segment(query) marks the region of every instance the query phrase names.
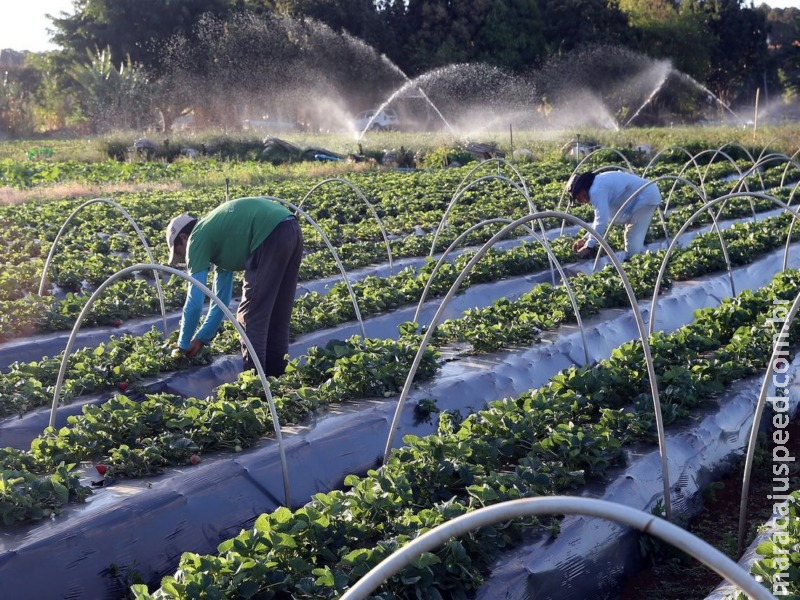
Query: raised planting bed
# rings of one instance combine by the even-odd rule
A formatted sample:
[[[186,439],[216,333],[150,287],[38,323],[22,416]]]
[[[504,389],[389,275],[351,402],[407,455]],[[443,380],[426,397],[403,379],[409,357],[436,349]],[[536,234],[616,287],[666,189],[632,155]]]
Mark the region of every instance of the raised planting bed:
[[[151,582],[174,568],[181,551],[207,552],[263,512],[277,507],[284,497],[276,444],[267,440],[254,449],[241,453],[212,456],[193,468],[169,469],[163,476],[140,481],[120,480],[95,494],[85,506],[70,507],[54,521],[5,532],[1,573],[47,568],[50,578],[25,577],[23,581],[29,597],[48,597],[69,590],[91,597],[120,594],[120,584],[109,569],[112,564],[129,569]],[[414,410],[414,404],[426,398],[436,398],[441,409],[469,412],[482,408],[488,400],[516,394],[545,383],[556,371],[584,361],[578,332],[567,326],[550,345],[447,363],[435,383],[416,390],[404,413],[398,433],[423,435],[436,429]],[[347,405],[294,430],[286,439],[293,504],[298,507],[315,493],[339,487],[347,473],[362,473],[375,466],[383,451],[394,402],[369,401]],[[730,293],[727,275],[715,275],[690,284],[678,285],[659,301],[659,328],[671,329],[691,320],[694,309],[713,305]],[[592,360],[606,356],[618,345],[637,336],[632,318],[624,310],[605,312],[587,323]],[[737,289],[758,288],[768,281],[780,262],[772,255],[748,267],[736,270]],[[93,467],[87,465],[83,473],[90,476]]]
[[[535,284],[551,280],[549,271],[528,276],[512,278],[491,283],[473,285],[451,300],[443,316],[457,318],[466,308],[485,307],[491,311],[495,309],[492,303],[499,298],[506,302],[522,297]],[[240,365],[238,357],[218,357],[206,374],[193,370],[186,376],[160,376],[157,382],[147,384],[150,391],[170,391],[187,396],[204,397],[221,383],[235,380]],[[32,438],[45,427],[49,419],[48,409],[43,408],[24,417],[24,423],[13,419],[0,420],[0,435],[5,444],[24,449]],[[322,329],[301,337],[290,345],[291,357],[303,356],[313,345],[321,347],[333,340],[346,338],[361,331],[357,323],[345,323],[342,327]],[[399,326],[413,317],[414,308],[409,306],[366,319],[365,329],[372,338],[397,338]],[[34,337],[29,340],[31,347],[42,354],[57,356],[60,346],[66,344],[65,334]],[[80,412],[82,404],[100,402],[103,396],[96,396],[59,407],[56,427],[64,426],[67,416]],[[440,301],[435,300],[426,303],[419,317],[422,323],[429,321]],[[44,377],[48,369],[55,375],[54,371],[60,361],[52,362],[46,370],[39,367],[27,370],[30,376]],[[772,265],[764,273],[771,273],[781,260],[779,253],[771,253],[764,260]],[[570,267],[570,272],[592,272],[591,260]],[[466,333],[474,345],[474,327],[481,327],[482,320],[479,314],[474,320],[473,329],[467,328]],[[141,336],[146,332],[147,321],[131,324],[131,328]],[[23,352],[24,347],[21,341],[11,343],[8,354]],[[88,337],[96,341],[110,331],[88,331]],[[496,340],[483,343],[494,350],[506,346]],[[724,297],[729,291],[718,286],[714,295],[718,298]],[[459,332],[457,320],[452,324],[446,323],[444,328]],[[597,304],[593,297],[597,292],[588,291],[587,298],[590,305]],[[114,380],[128,386],[125,375],[117,375]],[[565,310],[565,306],[543,308],[545,312]],[[90,385],[101,385],[105,382],[93,376]],[[7,389],[16,390],[18,385],[9,380],[12,385],[5,384]],[[596,279],[605,277],[602,272],[592,275]],[[535,341],[536,337],[523,336],[526,341]],[[775,227],[768,221],[764,221],[763,226]],[[42,397],[48,407],[51,399]],[[734,279],[735,289],[742,289]],[[91,368],[109,370],[108,366]],[[232,339],[230,346],[239,346]],[[165,379],[171,383],[167,387],[164,383]],[[748,230],[744,229],[744,236],[748,236]],[[687,241],[693,234],[687,234]]]
[[[625,582],[643,566],[641,533],[614,522],[582,516],[568,516],[561,522],[559,535],[553,539],[545,537],[524,543],[502,556],[476,595],[477,599],[486,600],[501,597],[510,599],[540,598],[544,600],[595,598],[599,600],[618,598]],[[756,377],[737,383],[732,390],[721,397],[717,406],[698,415],[696,425],[668,432],[667,443],[675,518],[684,521],[696,516],[702,507],[704,490],[730,470],[730,459],[745,450],[752,425],[752,419],[763,377]],[[641,510],[659,512],[663,509],[663,485],[660,475],[660,456],[656,449],[634,449],[628,455],[628,465],[617,472],[607,485],[588,486],[580,495],[607,500]],[[800,361],[795,360],[791,371],[795,380],[790,391],[788,413],[791,419],[796,418],[800,396],[800,385],[795,378]],[[761,430],[768,430],[766,419]]]
[[[72,203],[55,203],[44,206],[26,206],[19,209],[20,214],[9,215],[9,220],[16,223],[5,242],[14,248],[20,237],[40,236],[33,248],[9,257],[9,264],[21,259],[22,274],[6,276],[12,284],[9,294],[14,300],[0,302],[4,315],[0,322],[0,339],[8,339],[35,330],[45,331],[68,328],[85,300],[85,295],[77,294],[54,304],[52,297],[22,299],[18,296],[32,292],[33,280],[38,284],[41,269],[40,258],[31,263],[32,254],[47,249],[38,247],[55,235],[53,229],[65,216]],[[65,264],[51,266],[50,273],[65,286],[59,293],[78,287],[87,293],[119,267],[138,262],[145,262],[141,251],[123,231],[131,225],[111,210],[109,214],[90,212],[82,215],[92,226],[70,231],[68,246],[56,255],[64,254]],[[132,288],[128,280],[112,287],[122,297],[123,303],[101,303],[89,315],[89,323],[110,324],[133,317],[156,312],[158,302],[151,290],[141,286]],[[440,241],[452,240],[460,229],[479,220],[484,211],[475,201],[486,195],[491,195],[493,208],[503,215],[519,215],[524,203],[521,195],[506,184],[502,186],[479,187],[470,202],[457,205],[464,213],[455,219],[450,215],[455,227],[451,230],[444,230]],[[667,216],[670,231],[674,232],[689,214],[702,203],[695,190],[679,188],[669,192],[670,209]],[[141,224],[151,244],[163,245],[163,236],[152,206],[136,195],[121,201]],[[363,226],[372,218],[363,210],[357,210],[339,196],[339,206],[332,207],[329,199],[321,209],[324,214],[334,209],[353,219],[354,231],[344,235],[344,239],[375,238],[378,224],[372,223],[373,231]],[[350,266],[370,265],[385,258],[384,251],[379,242],[359,240],[344,246],[355,246],[359,260]],[[407,248],[395,248],[394,256],[418,257],[427,253],[431,243],[430,234],[419,238],[411,234],[401,242],[411,239]],[[553,207],[555,200],[562,192],[562,186],[550,176],[545,176],[546,186],[536,192],[539,208]],[[211,200],[213,206],[217,200],[192,197],[191,202],[181,193],[168,199],[174,210],[183,207],[188,210],[197,210]],[[742,218],[750,216],[751,202],[740,199],[727,205],[724,217],[729,218]],[[168,291],[167,304],[174,307],[180,305],[182,286],[173,281],[164,288]],[[705,182],[707,193],[728,191],[729,182]],[[773,210],[774,205],[769,201],[751,198],[753,211]],[[337,273],[337,269],[326,249],[323,253],[332,267],[321,272],[310,268],[308,276]],[[482,228],[467,239],[471,244],[491,236],[491,228]],[[115,254],[121,247],[132,253],[123,260],[102,254],[110,247]],[[335,231],[350,226],[328,216],[323,224]],[[770,187],[769,191],[786,200],[790,190]],[[323,292],[332,279],[308,282],[303,285],[319,286]],[[660,225],[654,223],[651,229],[651,240],[663,235]],[[566,247],[556,250],[562,260],[570,260],[570,250]],[[774,186],[781,180],[781,169],[776,168],[770,177]],[[84,260],[87,249],[98,252],[100,257],[93,261]],[[99,242],[95,232],[105,230],[116,232],[107,241],[108,233]],[[579,207],[575,212],[588,219],[587,207]],[[317,252],[303,259],[311,263],[320,259]],[[426,221],[433,218],[429,205],[424,213]],[[528,175],[534,183],[541,173],[537,171]],[[731,172],[731,166],[720,165],[724,172]],[[298,193],[297,185],[290,186],[292,195]],[[388,272],[386,267],[376,267],[375,272]],[[393,204],[385,209],[390,213],[397,209]],[[43,221],[51,229],[39,230]],[[444,208],[445,197],[436,201]],[[382,195],[382,190],[372,190],[377,196]],[[696,224],[709,221],[707,215]],[[430,193],[439,196],[442,192],[438,190]],[[406,227],[408,219],[400,219]]]
[[[156,598],[198,597],[203,589],[224,596],[246,595],[270,589],[278,593],[333,597],[398,547],[421,531],[477,507],[519,497],[558,493],[583,484],[585,477],[594,482],[614,481],[614,467],[628,450],[635,453],[649,436],[641,428],[648,404],[640,344],[630,342],[593,368],[570,368],[554,377],[546,387],[498,402],[458,423],[451,418],[443,419],[437,434],[422,438],[406,436],[406,446],[395,449],[384,469],[346,478],[347,490],[317,495],[309,504],[292,512],[284,508],[259,516],[253,527],[223,543],[217,556],[184,555],[175,577],[166,578]],[[672,334],[653,336],[653,352],[659,368],[662,399],[687,416],[705,415],[765,369],[772,333],[763,327],[763,318],[771,313],[774,298],[794,298],[797,279],[781,276],[763,289],[700,313],[696,321]],[[388,593],[412,594],[435,589],[458,596],[478,587],[495,557],[523,534],[525,526],[516,522],[485,528],[445,544],[442,549],[426,556],[389,582]],[[138,598],[151,597],[143,587],[137,587]],[[730,423],[723,417],[720,428],[727,433]],[[626,403],[634,401],[638,408],[627,413]],[[689,430],[697,424],[692,417]]]
[[[781,504],[785,501],[785,506],[780,508],[759,528],[760,532],[745,550],[737,563],[752,574],[777,597],[796,597],[800,586],[800,582],[796,576],[797,564],[798,505],[800,501],[800,491],[790,490],[777,492],[771,488],[769,491],[782,497],[773,499],[772,505]],[[706,596],[704,600],[745,600],[735,588],[727,582],[722,582]]]

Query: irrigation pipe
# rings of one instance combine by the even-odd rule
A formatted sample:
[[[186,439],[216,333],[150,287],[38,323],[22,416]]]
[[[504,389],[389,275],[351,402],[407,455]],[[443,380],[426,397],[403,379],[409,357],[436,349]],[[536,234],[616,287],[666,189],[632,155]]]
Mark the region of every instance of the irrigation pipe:
[[[695,558],[732,583],[754,600],[775,600],[774,596],[739,565],[711,545],[678,526],[651,514],[625,505],[597,499],[566,496],[554,496],[511,500],[478,509],[441,524],[427,531],[390,555],[373,568],[341,596],[340,600],[361,600],[366,598],[383,583],[425,552],[431,552],[449,540],[466,534],[474,530],[521,517],[547,515],[585,515],[617,522],[666,541]]]
[[[767,194],[756,192],[738,192],[719,197],[709,202],[692,214],[677,233],[667,249],[656,280],[651,305],[648,333],[652,335],[654,328],[658,296],[664,277],[669,259],[679,239],[697,217],[705,211],[710,211],[715,205],[730,199],[747,195],[769,200],[789,212],[794,216],[793,222],[800,218],[800,214],[782,201]],[[786,264],[789,250],[788,242],[784,252],[784,269]],[[728,265],[732,288],[733,288],[733,276],[728,263]]]
[[[297,206],[298,211],[302,207],[303,203],[309,198],[316,189],[328,184],[339,182],[349,187],[368,207],[379,226],[387,251],[390,274],[393,274],[393,257],[387,231],[374,206],[366,197],[360,189],[352,183],[342,178],[330,178],[316,184],[309,190]]]
[[[180,277],[198,288],[218,306],[236,329],[242,341],[247,348],[252,358],[259,377],[262,383],[269,406],[278,445],[282,469],[285,494],[286,507],[291,507],[291,498],[288,474],[288,469],[278,416],[266,376],[257,354],[244,329],[227,307],[212,290],[190,275],[172,267],[155,264],[137,264],[125,268],[114,274],[101,284],[90,297],[76,320],[64,351],[55,387],[49,422],[49,427],[54,427],[62,387],[67,367],[68,359],[81,325],[91,306],[107,287],[119,279],[133,272],[145,270],[161,271]]]
[[[800,307],[800,293],[795,298],[777,337],[773,337],[773,350],[761,387],[752,423],[748,444],[742,485],[738,532],[737,545],[739,552],[743,551],[747,526],[747,505],[757,439],[758,434],[770,384],[770,380],[775,381],[776,376],[786,372],[790,364],[788,358],[789,338],[788,333]],[[775,365],[780,359],[787,367],[783,372],[777,371]],[[778,504],[782,504],[776,495],[773,501]],[[783,398],[784,403],[789,399]],[[780,401],[777,397],[774,401]]]
[[[421,342],[400,395],[389,431],[383,458],[383,465],[387,461],[392,448],[395,434],[403,408],[424,352],[428,345],[446,307],[474,266],[495,243],[503,238],[512,230],[533,220],[551,218],[565,219],[574,225],[581,226],[597,240],[609,254],[609,258],[617,271],[624,287],[634,316],[641,341],[653,399],[664,490],[664,500],[667,519],[671,519],[672,511],[670,493],[670,483],[664,427],[656,378],[648,337],[634,291],[620,262],[606,241],[589,225],[573,215],[557,211],[543,211],[517,219],[499,231],[479,249],[455,280],[430,322]]]
[[[561,264],[547,243],[530,228],[526,226],[521,226],[537,241],[543,246],[548,256],[551,265],[555,264],[572,305],[580,331],[586,365],[590,362],[584,327],[575,295],[569,282],[569,278],[564,271]],[[465,230],[444,252],[434,267],[423,290],[412,320],[418,322],[422,308],[434,279],[449,253],[471,232],[483,226],[498,222],[511,223],[513,219],[503,218],[494,218],[483,221]]]
[[[143,245],[150,263],[155,263],[153,256],[145,238],[132,216],[119,203],[107,198],[97,198],[86,201],[73,211],[63,223],[52,244],[45,262],[38,292],[39,297],[43,295],[46,278],[52,260],[59,240],[74,217],[85,207],[91,204],[100,202],[108,204],[119,210],[126,219],[130,222]],[[162,318],[163,331],[166,336],[167,333],[166,311],[164,294],[161,285],[160,277],[156,276],[155,282],[160,303]]]
[[[297,206],[283,199],[269,196],[264,196],[264,198],[277,202],[295,211],[304,217],[309,224],[317,231],[330,251],[342,275],[345,284],[348,290],[361,331],[362,337],[367,338],[366,333],[358,302],[346,271],[340,258],[326,234],[315,220],[307,213]]]

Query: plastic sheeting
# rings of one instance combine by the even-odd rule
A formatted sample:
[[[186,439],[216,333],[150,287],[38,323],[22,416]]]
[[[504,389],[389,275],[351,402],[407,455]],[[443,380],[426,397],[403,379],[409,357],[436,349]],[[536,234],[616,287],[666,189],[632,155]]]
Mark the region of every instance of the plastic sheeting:
[[[639,533],[617,523],[583,516],[571,516],[562,520],[560,534],[556,539],[536,540],[518,546],[503,556],[476,596],[478,600],[501,598],[509,599],[565,600],[590,598],[600,600],[618,598],[623,579],[640,569]],[[716,410],[705,416],[699,424],[686,430],[668,432],[667,444],[674,516],[695,516],[701,507],[703,489],[729,467],[728,460],[732,453],[740,453],[746,446],[762,379],[758,377],[740,383],[721,399]],[[628,452],[629,466],[623,470],[603,489],[587,489],[582,495],[603,499],[641,510],[651,510],[663,495],[659,454],[657,448],[639,455],[634,451]],[[796,381],[797,361],[792,371],[791,416],[796,415],[800,390]]]
[[[214,454],[195,467],[175,468],[154,479],[118,482],[98,490],[85,506],[71,506],[55,519],[0,533],[0,591],[12,590],[15,598],[92,598],[119,597],[123,589],[109,571],[111,564],[130,568],[152,584],[161,576],[174,571],[181,551],[215,552],[217,544],[250,524],[258,514],[275,509],[285,497],[276,442],[266,440],[258,447],[235,455]],[[313,494],[340,487],[346,474],[361,473],[379,464],[396,404],[395,400],[355,402],[333,407],[304,425],[283,432],[294,508],[304,504]],[[413,406],[422,398],[436,398],[438,408],[468,412],[482,408],[488,400],[516,394],[545,383],[557,370],[584,362],[579,333],[574,326],[563,328],[552,344],[543,343],[528,349],[462,359],[445,364],[435,381],[415,388],[404,409],[396,440],[407,434],[424,435],[435,430],[435,424],[418,421]],[[673,329],[691,320],[694,309],[715,304],[730,292],[726,273],[676,287],[660,299],[659,328]],[[637,336],[634,319],[625,310],[607,311],[585,323],[592,361],[604,357],[616,346]],[[226,367],[217,367],[168,377],[158,383],[165,389],[188,391],[202,397],[201,387],[213,387]],[[736,272],[737,289],[764,285],[780,264],[774,255]],[[652,500],[658,488],[658,465],[653,463],[632,475],[643,499]],[[516,556],[503,562],[520,565],[514,574],[500,570],[491,581],[518,581],[527,570]],[[678,462],[682,454],[700,454],[678,435],[669,442]],[[557,567],[584,574],[598,573],[579,566],[568,552]],[[90,465],[85,466],[86,478],[97,477]],[[680,478],[685,472],[675,464],[672,471]],[[588,542],[604,536],[582,534]],[[548,546],[547,556],[560,556]],[[629,489],[619,493],[631,496]],[[690,433],[688,441],[699,435]]]
[[[217,357],[209,367],[173,373],[143,384],[152,392],[167,392],[202,398],[208,395],[220,384],[235,381],[241,369],[241,359],[238,355]],[[549,280],[549,273],[533,275],[473,286],[454,298],[446,310],[445,318],[457,317],[468,308],[488,305],[499,298],[514,299],[528,291],[539,281]],[[0,420],[0,445],[24,449],[29,448],[30,441],[49,424],[50,406],[26,414],[20,419],[14,417]],[[344,339],[361,333],[358,322],[348,322],[339,327],[322,329],[300,337],[290,345],[289,353],[293,358],[305,354],[310,346],[322,346],[334,339]],[[399,325],[413,318],[415,306],[409,306],[364,320],[367,336],[384,339],[397,338]],[[62,352],[67,343],[68,333],[35,337],[26,352],[32,353],[39,352],[38,356],[54,356]],[[108,398],[107,393],[83,397],[69,404],[59,406],[57,410],[56,427],[65,425],[69,416],[80,413],[84,405],[100,403]],[[129,324],[124,331],[112,330],[117,334],[129,332],[138,335],[149,330],[149,322],[143,320]],[[439,299],[425,303],[420,319],[424,322],[431,319],[439,304]],[[89,330],[88,339],[104,341],[103,330]],[[16,344],[18,352],[23,352],[22,341]]]
[[[66,346],[70,332],[56,332],[0,343],[0,369],[4,369],[16,361],[27,362],[40,360],[44,356],[57,356]],[[125,334],[140,335],[155,327],[162,328],[161,315],[128,320],[119,328],[81,328],[76,339],[76,348],[94,347],[109,340],[113,336],[121,336]],[[369,276],[386,277],[409,266],[417,268],[426,263],[426,257],[414,257],[394,260],[392,270],[387,263],[355,269],[347,274],[350,282],[360,280]],[[481,291],[471,293],[468,301],[458,305],[456,298],[452,304],[453,308],[445,317],[456,316],[455,308],[463,305],[470,307],[485,305],[483,299],[495,300],[498,296],[492,286],[498,286],[496,291],[503,292],[500,281],[475,287]],[[341,275],[337,275],[298,283],[296,297],[308,292],[327,293],[336,284],[342,281]],[[321,334],[323,339],[341,338],[360,332],[357,323],[350,323]],[[549,270],[538,274],[514,279],[534,283],[558,279],[558,274],[552,275]],[[494,247],[500,249],[509,249],[519,245],[524,241],[533,241],[529,235],[518,238],[501,240]],[[180,313],[167,314],[167,330],[173,332],[179,325]],[[451,262],[464,252],[477,251],[477,246],[453,249],[448,258]],[[591,272],[594,261],[588,260],[576,265],[575,269],[585,272]],[[707,229],[703,228],[682,235],[682,243],[686,243]],[[415,314],[413,308],[395,311],[404,317],[396,323],[408,320]],[[757,221],[780,214],[780,209],[757,214]],[[663,240],[647,246],[652,250],[666,247],[667,243]],[[420,319],[423,323],[431,318],[436,309],[422,313]],[[547,237],[551,239],[558,237],[560,229],[547,230]],[[575,235],[578,227],[571,226],[564,229],[564,235]],[[367,335],[378,336],[384,329],[367,330]],[[727,228],[737,220],[719,222],[721,228]],[[396,325],[392,327],[384,337],[394,337]],[[231,310],[235,311],[239,301],[235,300],[231,303]],[[603,257],[598,266],[603,266],[609,261]],[[435,255],[436,260],[440,257],[440,253]]]
[[[777,513],[773,513],[769,520],[763,525],[761,531],[744,552],[738,563],[745,571],[750,572],[752,565],[764,557],[756,553],[756,548],[762,543],[771,540],[775,534],[779,535],[787,531],[786,527],[779,527],[776,522],[781,521],[785,522],[785,517]],[[738,592],[737,587],[726,581],[724,581],[707,596],[704,600],[730,600],[736,597]],[[776,595],[777,589],[773,591],[773,595]]]

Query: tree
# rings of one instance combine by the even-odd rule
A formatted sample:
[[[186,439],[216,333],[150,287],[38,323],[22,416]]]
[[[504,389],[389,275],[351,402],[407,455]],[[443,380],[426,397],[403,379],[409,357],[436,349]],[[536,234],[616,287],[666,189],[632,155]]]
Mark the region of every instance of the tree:
[[[691,12],[681,12],[674,0],[620,0],[620,8],[627,16],[636,41],[632,44],[634,48],[654,58],[669,59],[676,69],[703,82],[709,69],[711,45],[704,28],[704,20],[701,15]]]
[[[516,71],[528,69],[542,60],[545,48],[537,0],[475,0],[469,3],[446,0],[409,0],[401,16],[398,3],[391,3],[385,9],[392,19],[398,39],[403,40],[397,61],[411,74],[415,75],[451,64],[477,62],[504,67]]]
[[[541,16],[544,26],[543,31],[549,54],[562,54],[582,46],[595,45],[626,45],[631,37],[626,15],[619,9],[617,0],[539,0]]]
[[[544,58],[546,51],[546,43],[542,33],[543,25],[538,6],[537,0],[497,0],[493,4],[476,36],[474,60],[503,67],[516,72],[526,71],[539,64]]]
[[[70,73],[79,90],[82,107],[92,126],[94,133],[106,132],[115,129],[140,129],[153,125],[153,114],[149,98],[150,92],[147,78],[142,69],[133,64],[130,59],[116,68],[110,59],[111,53],[107,49],[94,54],[88,53],[88,62],[74,65]]]
[[[311,18],[324,23],[335,31],[348,33],[375,47],[379,46],[384,36],[382,31],[383,27],[375,2],[371,0],[277,0],[276,7],[277,11],[295,18]]]
[[[779,9],[772,9],[764,4],[757,9],[766,17],[768,36],[768,49],[770,60],[764,84],[766,88],[769,84],[770,89],[781,87],[783,100],[787,103],[800,101],[800,9],[795,8]],[[770,100],[765,88],[765,100]]]
[[[21,67],[5,71],[0,82],[0,136],[6,136],[14,137],[32,133],[34,129],[33,100],[33,94],[35,89],[39,84],[41,80],[38,72]]]
[[[742,8],[739,0],[685,0],[681,5],[681,10],[704,17],[710,43],[710,66],[706,79],[707,85],[723,103],[729,106],[735,101],[751,101],[764,75],[768,59],[765,15],[751,8]]]
[[[88,51],[92,55],[102,49],[110,53],[109,60],[117,64],[127,60],[140,65],[156,76],[162,72],[162,59],[164,46],[171,37],[177,34],[190,37],[195,26],[206,13],[225,18],[236,8],[230,0],[194,0],[190,3],[179,0],[73,0],[75,14],[52,18],[54,29],[53,41],[62,48],[62,59],[65,64],[84,61]]]

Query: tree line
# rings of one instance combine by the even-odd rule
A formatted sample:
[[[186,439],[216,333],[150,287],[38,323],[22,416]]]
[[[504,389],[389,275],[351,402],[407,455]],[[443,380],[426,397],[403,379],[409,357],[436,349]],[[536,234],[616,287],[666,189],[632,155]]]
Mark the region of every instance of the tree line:
[[[56,131],[96,133],[119,129],[169,128],[179,116],[189,114],[203,124],[237,128],[247,117],[273,115],[317,124],[336,111],[367,109],[411,79],[455,65],[481,64],[519,78],[545,70],[557,60],[596,48],[600,53],[617,48],[668,64],[708,89],[725,105],[752,103],[756,94],[787,104],[795,103],[800,85],[800,8],[777,9],[738,0],[430,0],[84,0],[73,0],[72,12],[50,16],[52,39],[59,50],[46,53],[24,53],[2,50],[0,62],[4,75],[0,89],[0,136],[13,137]],[[539,108],[546,105],[540,89]]]

